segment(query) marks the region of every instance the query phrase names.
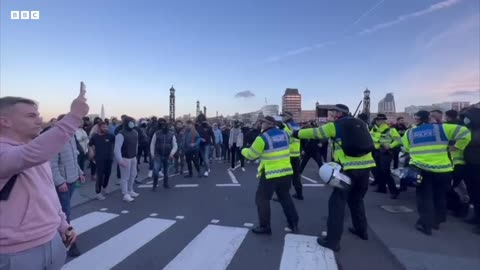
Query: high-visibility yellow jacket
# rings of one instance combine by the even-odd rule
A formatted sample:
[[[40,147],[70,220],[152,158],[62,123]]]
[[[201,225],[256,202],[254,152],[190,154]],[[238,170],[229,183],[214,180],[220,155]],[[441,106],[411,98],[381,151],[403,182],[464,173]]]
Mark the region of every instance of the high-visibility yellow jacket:
[[[285,132],[275,127],[267,130],[257,137],[250,148],[244,148],[241,153],[246,159],[253,160],[259,158],[261,161],[259,165],[257,177],[260,178],[263,173],[266,179],[273,179],[289,175],[293,175],[293,171],[290,159],[290,136]]]
[[[294,131],[300,130],[300,126],[296,123],[292,121],[291,121],[284,124],[284,129],[283,129],[290,137],[290,156],[293,157],[299,157],[301,148],[300,140],[296,138],[291,137]]]
[[[423,170],[440,173],[445,172],[451,172],[453,169],[452,163],[449,157],[448,152],[449,141],[456,141],[454,146],[460,150],[463,151],[470,141],[471,139],[471,133],[467,128],[459,125],[451,124],[431,124],[421,124],[413,128],[408,130],[402,138],[404,149],[409,153],[411,158],[410,165],[413,165]]]
[[[376,125],[372,128],[370,132],[375,146],[375,149],[379,150],[380,149],[382,145],[387,145],[391,148],[398,147],[401,143],[401,137],[397,130],[394,128],[390,128],[388,124],[384,123],[379,126]]]
[[[334,150],[334,154],[333,156],[334,160],[342,165],[343,170],[350,170],[371,168],[376,166],[373,158],[371,152],[365,155],[360,157],[352,157],[345,155],[341,147],[341,139],[336,135],[340,132],[337,132],[337,126],[335,122],[331,122],[317,128],[303,129],[298,132],[298,138],[303,139],[330,139],[334,140],[333,146]]]

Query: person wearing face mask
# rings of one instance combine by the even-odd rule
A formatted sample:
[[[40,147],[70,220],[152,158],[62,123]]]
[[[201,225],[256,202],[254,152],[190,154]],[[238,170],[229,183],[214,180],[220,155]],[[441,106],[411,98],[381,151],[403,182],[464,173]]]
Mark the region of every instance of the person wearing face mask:
[[[470,131],[472,135],[470,143],[467,146],[464,151],[464,159],[466,164],[465,169],[465,177],[468,193],[470,197],[470,202],[474,207],[474,216],[471,220],[467,221],[475,226],[473,232],[480,235],[480,108],[469,108],[462,114],[463,122]]]
[[[471,135],[468,129],[462,126],[451,124],[446,124],[430,123],[430,113],[427,111],[420,111],[415,114],[416,126],[408,130],[402,138],[402,144],[404,148],[409,154],[411,159],[409,164],[410,168],[417,171],[417,181],[416,196],[419,218],[416,224],[416,229],[427,235],[432,235],[432,229],[439,230],[440,224],[446,221],[447,212],[446,205],[446,193],[452,178],[453,166],[449,156],[449,152],[462,151],[467,146],[471,139]],[[455,141],[455,144],[449,146],[449,141]]]
[[[151,144],[150,145],[150,153],[152,153],[152,158],[154,163],[153,176],[153,186],[152,190],[155,191],[158,183],[159,174],[160,168],[163,168],[163,172],[164,178],[163,187],[168,190],[170,187],[168,183],[168,175],[169,161],[173,161],[176,152],[178,148],[176,138],[173,132],[169,130],[167,123],[165,119],[162,118],[158,120],[159,130],[153,135]]]
[[[135,126],[134,119],[130,117],[126,116],[123,121],[123,129],[119,131],[115,138],[115,149],[114,147],[115,158],[120,167],[121,177],[121,186],[124,201],[129,202],[133,201],[135,197],[140,195],[133,190],[134,181],[137,174],[137,160],[138,140],[139,136],[136,130],[134,130]]]
[[[322,246],[331,249],[337,253],[340,249],[340,241],[343,233],[345,209],[347,202],[350,209],[352,219],[353,227],[349,228],[350,232],[364,240],[368,240],[367,227],[367,222],[363,200],[368,188],[370,170],[375,166],[375,162],[372,156],[372,152],[375,148],[367,126],[362,120],[352,117],[347,106],[342,104],[337,104],[329,112],[334,121],[323,125],[317,128],[304,129],[293,132],[292,137],[299,139],[315,139],[320,140],[331,139],[334,141],[333,146],[333,159],[342,166],[342,172],[351,179],[351,186],[347,189],[333,188],[329,201],[329,211],[327,223],[327,236],[317,238],[317,243]]]

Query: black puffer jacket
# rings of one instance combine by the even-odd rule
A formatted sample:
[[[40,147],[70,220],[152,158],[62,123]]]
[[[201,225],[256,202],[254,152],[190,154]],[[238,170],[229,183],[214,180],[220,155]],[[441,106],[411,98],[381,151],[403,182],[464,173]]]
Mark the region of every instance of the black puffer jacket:
[[[469,144],[465,149],[464,154],[465,161],[469,164],[480,165],[480,108],[470,108],[465,113],[465,118],[467,118],[471,121],[466,125],[472,133],[472,138]]]

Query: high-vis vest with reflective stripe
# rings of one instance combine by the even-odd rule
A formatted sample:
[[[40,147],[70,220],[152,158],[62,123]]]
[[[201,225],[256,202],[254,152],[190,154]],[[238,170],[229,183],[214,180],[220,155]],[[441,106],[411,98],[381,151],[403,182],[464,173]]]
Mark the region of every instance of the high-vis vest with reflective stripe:
[[[298,136],[301,139],[332,139],[336,142],[333,143],[334,153],[334,160],[342,165],[343,170],[350,170],[371,168],[376,166],[376,165],[371,153],[365,155],[360,157],[354,157],[346,156],[341,147],[341,139],[337,135],[338,133],[334,122],[330,122],[317,128],[303,129],[299,131]]]
[[[246,159],[253,160],[259,158],[261,162],[259,164],[257,177],[260,178],[263,173],[266,179],[273,179],[294,174],[293,172],[290,160],[290,139],[287,133],[277,128],[271,128],[257,137],[251,147],[243,149],[241,153]]]
[[[390,148],[393,148],[401,144],[401,137],[397,130],[394,128],[390,128],[387,124],[383,124],[379,126],[375,126],[370,132],[376,149],[378,150],[383,145],[389,145]]]
[[[300,126],[296,123],[292,121],[287,123],[286,122],[284,130],[290,137],[290,156],[293,157],[299,157],[300,155],[300,151],[301,147],[300,140],[295,138],[291,137],[292,133],[297,130],[300,130]]]
[[[453,140],[456,141],[455,147],[463,151],[471,138],[470,132],[467,128],[453,124],[421,124],[414,128],[408,130],[402,139],[405,149],[409,152],[411,159],[410,164],[426,171],[442,173],[443,172],[451,172],[453,168],[448,152],[448,143]]]

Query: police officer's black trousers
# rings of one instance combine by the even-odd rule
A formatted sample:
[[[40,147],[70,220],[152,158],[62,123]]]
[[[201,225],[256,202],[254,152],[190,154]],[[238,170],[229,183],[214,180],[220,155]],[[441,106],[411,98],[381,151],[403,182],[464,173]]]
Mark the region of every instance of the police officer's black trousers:
[[[374,157],[377,165],[375,179],[378,185],[378,190],[382,192],[386,191],[386,187],[387,185],[391,194],[396,194],[399,192],[397,188],[394,180],[391,174],[391,166],[393,155],[389,152],[376,151]]]
[[[419,219],[417,223],[424,226],[427,230],[431,229],[433,225],[438,225],[446,221],[447,214],[446,199],[446,193],[449,187],[452,177],[451,173],[435,173],[422,170],[422,178],[421,182],[416,189],[416,198],[417,208],[419,215]]]
[[[303,191],[301,179],[300,166],[300,157],[291,157],[290,159],[293,171],[294,172],[292,180],[293,185],[295,189],[297,195],[301,197],[302,195],[303,197]]]
[[[323,164],[322,160],[322,156],[321,152],[317,152],[313,151],[314,152],[305,152],[301,159],[300,172],[300,174],[302,174],[306,166],[311,158],[316,162],[319,167],[321,167]]]
[[[346,189],[334,188],[329,199],[329,214],[327,224],[327,242],[329,246],[335,246],[339,245],[343,231],[345,207],[347,203],[350,209],[351,217],[353,226],[358,233],[367,234],[367,222],[364,204],[364,197],[368,189],[369,181],[370,169],[359,169],[357,170],[349,170],[342,173],[350,177],[352,183],[350,189]]]
[[[294,226],[298,224],[299,218],[294,204],[289,192],[291,185],[291,176],[280,177],[273,179],[266,179],[263,174],[260,179],[255,198],[256,202],[259,219],[260,226],[267,228],[270,228],[270,217],[271,219],[270,201],[274,192],[276,193],[285,215],[290,226]]]

